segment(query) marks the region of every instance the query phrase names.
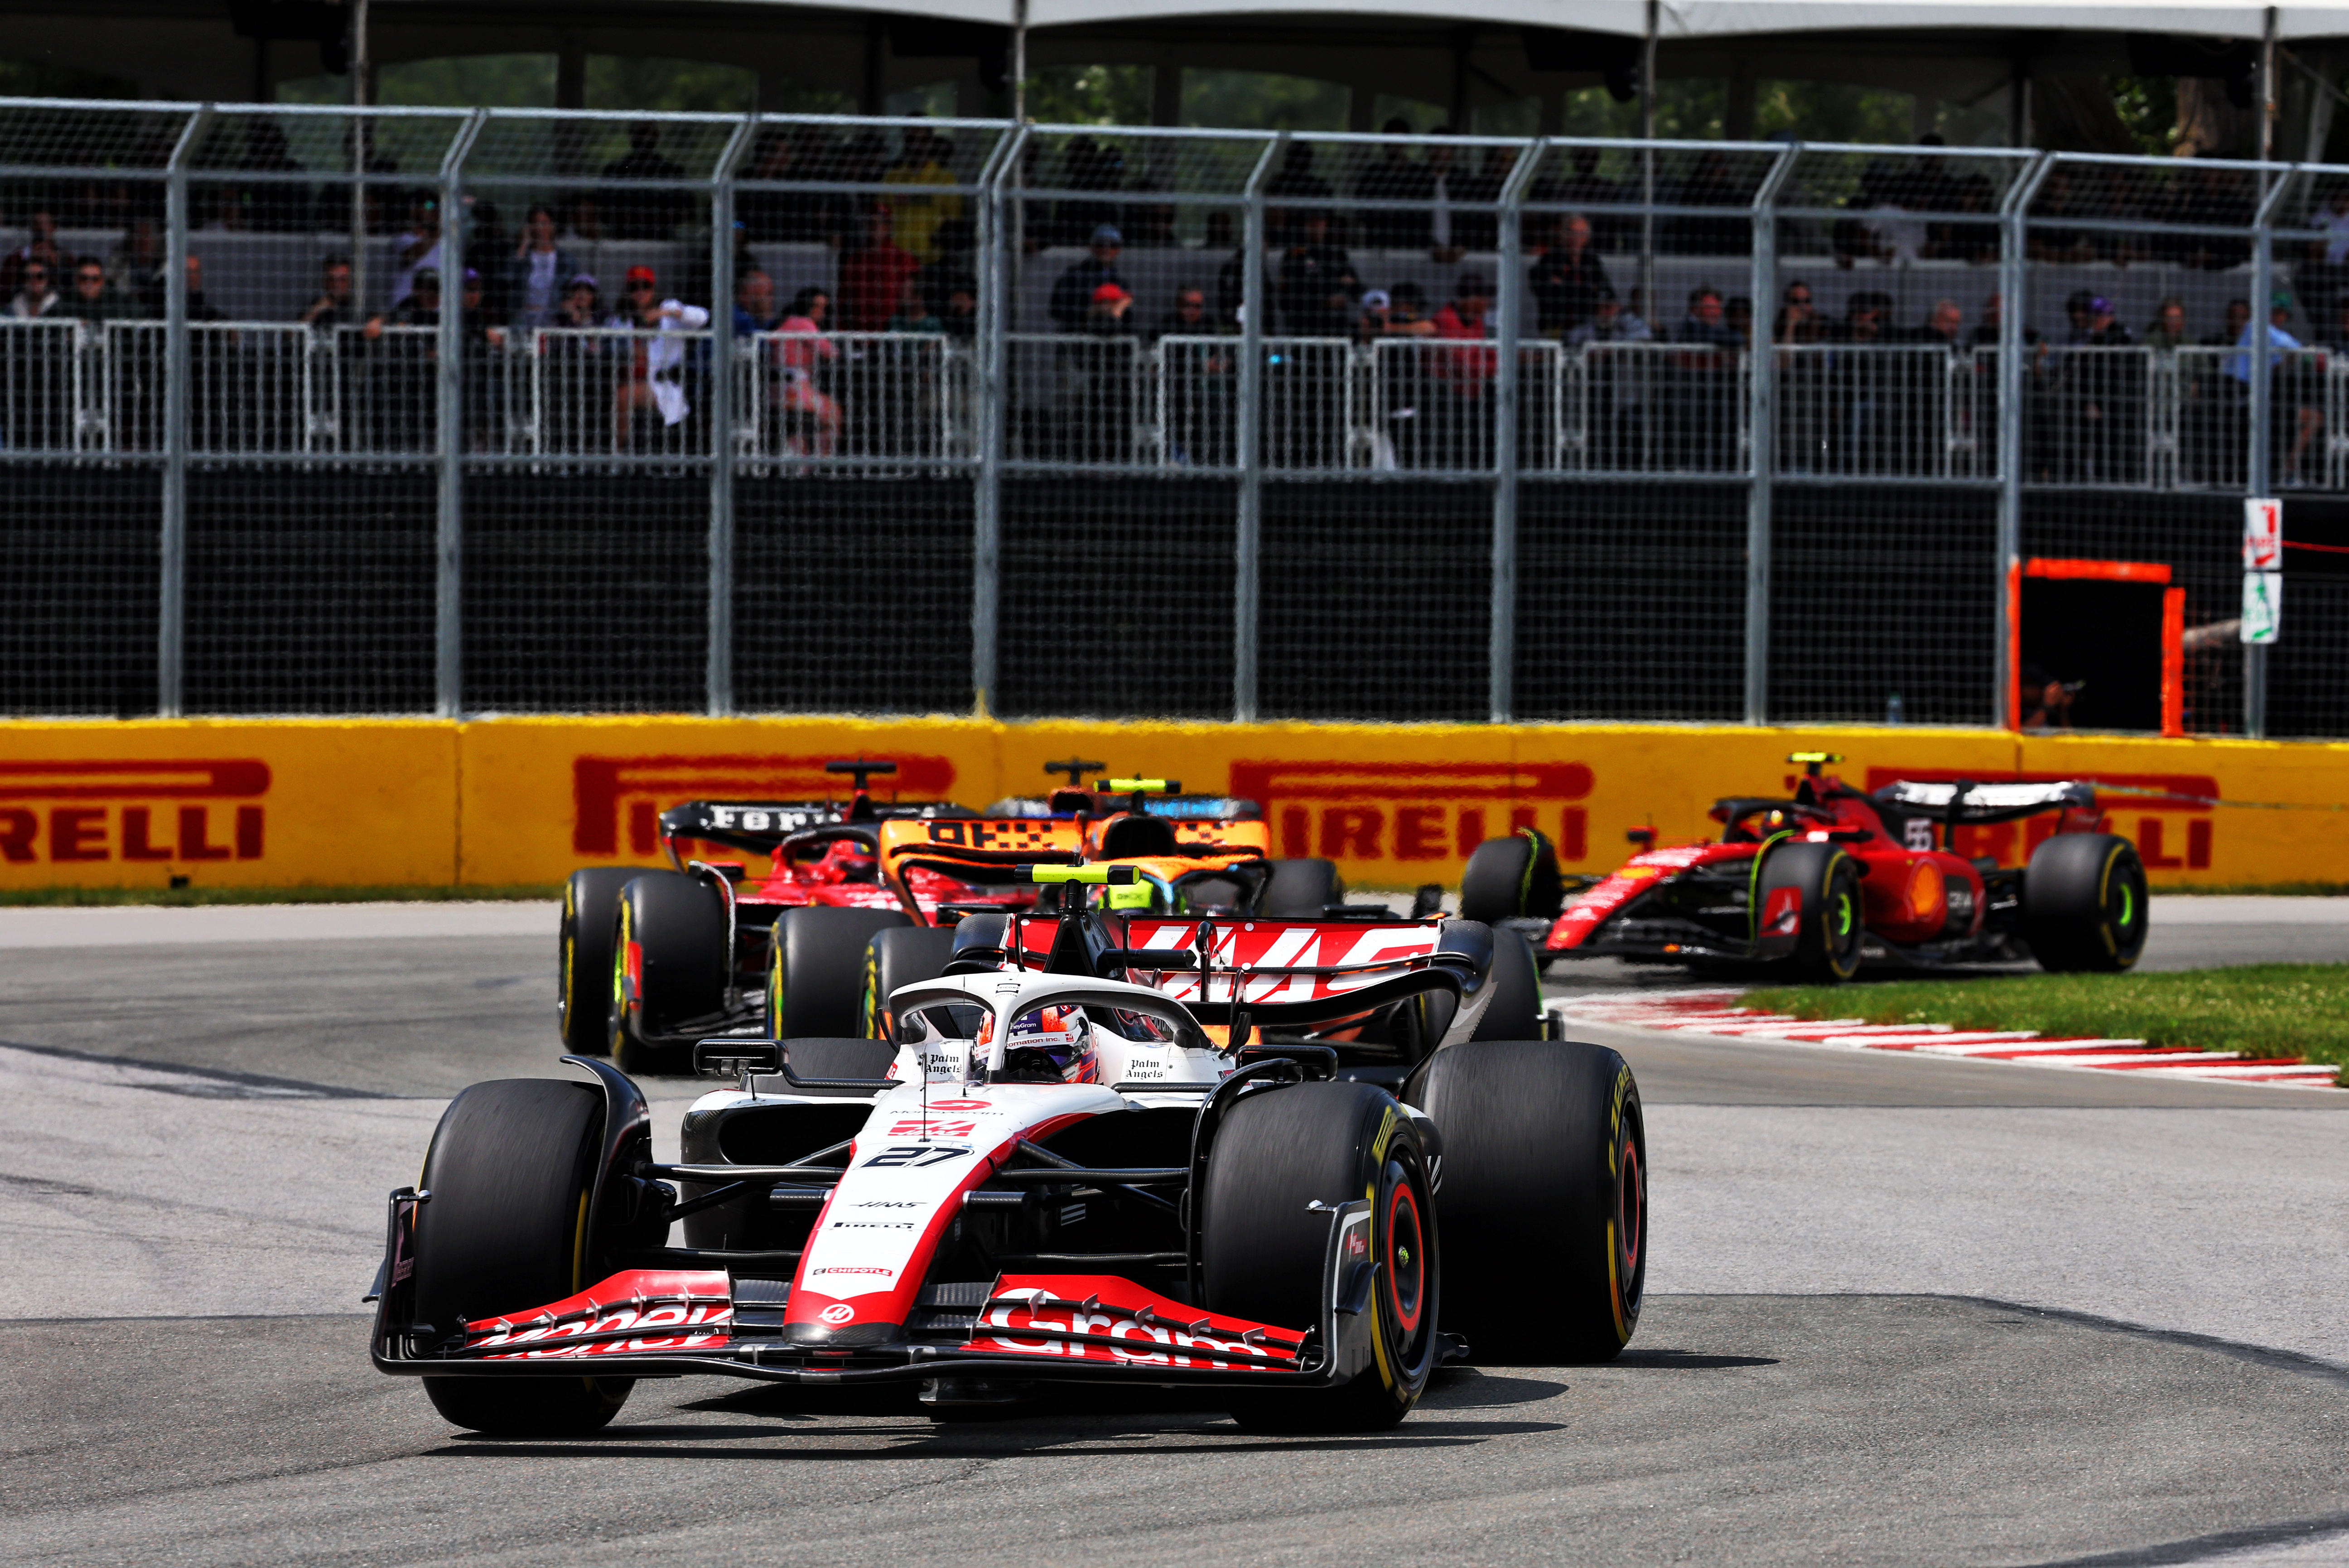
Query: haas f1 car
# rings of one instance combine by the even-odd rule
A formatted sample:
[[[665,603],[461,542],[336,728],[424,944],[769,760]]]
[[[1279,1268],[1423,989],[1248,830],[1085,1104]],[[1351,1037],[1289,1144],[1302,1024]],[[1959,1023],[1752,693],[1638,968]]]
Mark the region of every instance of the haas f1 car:
[[[1137,879],[1112,890],[1115,907],[1137,911],[1319,916],[1343,898],[1330,860],[1274,860],[1254,803],[1181,794],[1179,781],[1102,778],[1093,790],[1075,786],[1102,763],[1075,759],[1048,765],[1071,784],[1047,795],[999,801],[983,813],[946,802],[875,802],[868,778],[895,772],[894,763],[858,760],[826,764],[854,778],[850,802],[692,802],[664,812],[658,823],[670,869],[595,868],[575,871],[566,890],[559,942],[563,1042],[578,1054],[611,1054],[626,1071],[685,1070],[695,1041],[718,1035],[773,1038],[880,1034],[882,1001],[895,986],[943,971],[955,923],[968,914],[1021,911],[1035,906],[1037,888],[1011,878],[1019,862],[1102,860],[1133,866]],[[720,859],[720,849],[755,858]]]
[[[654,1158],[643,1094],[606,1061],[568,1055],[585,1079],[485,1082],[460,1094],[438,1125],[419,1186],[392,1194],[372,1351],[381,1371],[414,1376],[450,1421],[491,1434],[578,1434],[608,1422],[637,1377],[709,1374],[794,1384],[903,1384],[941,1418],[1005,1406],[1042,1380],[1190,1387],[1264,1429],[1377,1428],[1402,1419],[1441,1363],[1475,1345],[1557,1362],[1611,1358],[1635,1331],[1646,1267],[1646,1153],[1640,1093],[1622,1058],[1601,1046],[1529,1037],[1483,1039],[1508,962],[1532,969],[1525,943],[1460,919],[1206,917],[1110,908],[1144,877],[1133,865],[1032,860],[997,867],[1031,908],[961,916],[944,972],[886,995],[890,1038],[711,1039],[695,1047],[696,1066],[736,1078],[687,1112],[678,1164]]]
[[[2102,820],[2093,787],[2083,782],[1992,784],[1897,781],[1867,794],[1821,772],[1837,754],[1793,753],[1806,770],[1792,799],[1727,797],[1712,807],[1720,839],[1659,847],[1646,829],[1630,836],[1644,847],[1610,876],[1592,878],[1569,903],[1552,846],[1532,831],[1479,845],[1464,873],[1462,914],[1534,935],[1545,966],[1557,959],[1609,956],[1652,961],[1764,962],[1785,965],[1816,981],[1848,980],[1867,956],[1918,966],[2034,959],[2046,971],[2122,971],[2136,963],[2148,932],[2145,867],[2127,839],[2097,831]],[[1957,828],[2052,815],[2022,869],[1951,851]]]

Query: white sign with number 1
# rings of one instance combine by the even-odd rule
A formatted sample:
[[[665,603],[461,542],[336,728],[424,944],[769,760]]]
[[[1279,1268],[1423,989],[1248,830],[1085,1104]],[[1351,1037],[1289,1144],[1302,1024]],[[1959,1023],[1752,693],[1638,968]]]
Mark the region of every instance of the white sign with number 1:
[[[2254,498],[2244,501],[2243,569],[2247,572],[2273,572],[2281,570],[2281,501],[2273,498]]]

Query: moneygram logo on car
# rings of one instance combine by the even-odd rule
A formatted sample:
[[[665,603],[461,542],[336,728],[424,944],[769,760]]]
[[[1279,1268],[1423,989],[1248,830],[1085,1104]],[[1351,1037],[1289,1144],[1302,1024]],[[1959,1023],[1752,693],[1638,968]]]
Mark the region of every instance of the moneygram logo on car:
[[[845,753],[836,751],[802,754],[756,753],[578,755],[573,760],[574,852],[585,857],[648,857],[658,853],[658,816],[662,810],[690,800],[823,800],[843,798],[843,778],[826,772],[825,763]],[[874,798],[940,799],[949,794],[957,773],[950,758],[891,751],[897,773],[874,783]]]
[[[272,785],[272,769],[263,761],[249,758],[210,760],[82,760],[0,761],[0,866],[109,861],[178,866],[264,858],[266,842],[265,798]]]
[[[1578,863],[1588,855],[1587,800],[1595,784],[1593,770],[1583,763],[1373,763],[1330,761],[1242,762],[1230,767],[1228,794],[1261,803],[1278,857],[1319,857],[1348,863],[1391,862],[1401,878],[1414,877],[1412,863],[1461,861],[1483,840],[1532,826],[1554,838],[1562,862]]]

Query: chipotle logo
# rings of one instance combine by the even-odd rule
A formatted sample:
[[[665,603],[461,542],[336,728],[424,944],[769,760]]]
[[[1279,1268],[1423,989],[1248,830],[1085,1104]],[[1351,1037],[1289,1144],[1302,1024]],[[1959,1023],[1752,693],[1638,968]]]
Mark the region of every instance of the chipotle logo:
[[[1553,837],[1564,862],[1581,862],[1588,853],[1586,801],[1595,785],[1592,770],[1581,763],[1404,763],[1303,762],[1235,762],[1230,770],[1229,794],[1261,802],[1278,857],[1411,862],[1463,858],[1485,839],[1531,826]]]
[[[0,761],[0,863],[12,865],[108,861],[183,864],[264,858],[265,846],[264,801],[273,779],[267,763],[256,759],[173,761]]]

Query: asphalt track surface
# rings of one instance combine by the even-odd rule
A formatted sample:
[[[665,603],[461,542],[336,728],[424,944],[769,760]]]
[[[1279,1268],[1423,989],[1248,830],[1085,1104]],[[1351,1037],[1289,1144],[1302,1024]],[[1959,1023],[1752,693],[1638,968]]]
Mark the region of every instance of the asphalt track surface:
[[[409,1179],[445,1097],[480,1077],[554,1073],[551,912],[538,906],[353,910],[0,910],[0,1516],[7,1563],[962,1562],[1033,1564],[1334,1563],[2331,1563],[2349,1561],[2349,1262],[2341,1096],[1592,1030],[1631,1059],[1647,1101],[1654,1195],[1650,1305],[1630,1353],[1607,1367],[1481,1366],[1448,1375],[1402,1428],[1372,1437],[1265,1439],[1175,1399],[1061,1397],[1006,1422],[938,1427],[900,1403],[691,1380],[643,1385],[609,1433],[582,1443],[488,1443],[450,1429],[409,1383],[370,1370],[357,1298],[374,1268],[384,1191]],[[2160,900],[2151,963],[2349,959],[2349,922],[2334,901]],[[1578,988],[1684,979],[1591,965],[1555,978]],[[663,1134],[698,1086],[652,1084]]]

